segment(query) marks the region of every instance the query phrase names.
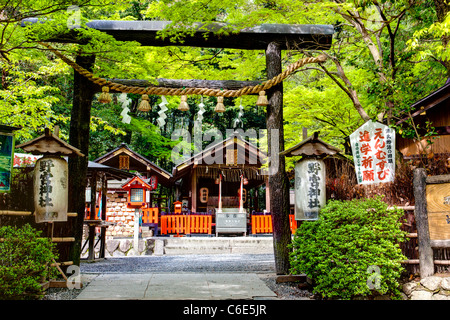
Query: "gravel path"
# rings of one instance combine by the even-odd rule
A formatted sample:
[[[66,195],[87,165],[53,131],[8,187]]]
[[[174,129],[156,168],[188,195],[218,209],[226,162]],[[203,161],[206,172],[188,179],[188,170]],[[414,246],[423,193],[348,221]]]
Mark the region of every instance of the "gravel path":
[[[300,300],[313,298],[310,290],[298,288],[298,283],[287,282],[277,284],[274,263],[274,258],[273,254],[217,254],[215,255],[178,255],[150,256],[111,258],[92,263],[81,262],[81,274],[110,273],[127,273],[178,272],[182,273],[191,272],[195,273],[204,272],[224,272],[226,273],[241,272],[257,273],[261,279],[269,288],[277,294],[278,299],[287,300]],[[55,289],[50,289],[44,299],[53,300],[69,300],[76,297],[80,290]]]
[[[160,272],[241,272],[264,273],[271,273],[275,272],[274,265],[274,254],[216,254],[214,255],[180,255],[148,256],[117,258],[108,258],[102,261],[91,263],[81,263],[81,273],[137,273]]]

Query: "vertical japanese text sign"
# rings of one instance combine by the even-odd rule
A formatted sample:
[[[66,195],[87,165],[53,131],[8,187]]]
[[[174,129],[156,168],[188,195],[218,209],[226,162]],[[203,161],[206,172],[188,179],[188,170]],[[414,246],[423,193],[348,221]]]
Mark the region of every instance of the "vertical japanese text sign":
[[[13,163],[14,155],[14,136],[12,133],[8,133],[0,132],[0,192],[6,192],[10,191],[11,175]]]
[[[321,160],[302,160],[297,163],[295,167],[295,220],[317,220],[320,209],[325,205],[326,201],[325,178],[325,163]]]
[[[369,121],[363,125],[350,135],[350,140],[354,161],[357,178],[359,184],[373,184],[383,182],[390,182],[394,181],[395,173],[395,132],[392,128],[377,122]]]

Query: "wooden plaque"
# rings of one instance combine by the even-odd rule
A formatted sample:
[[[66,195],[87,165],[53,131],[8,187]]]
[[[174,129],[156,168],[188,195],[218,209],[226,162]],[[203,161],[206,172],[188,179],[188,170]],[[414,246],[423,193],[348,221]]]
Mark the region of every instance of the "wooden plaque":
[[[430,240],[450,240],[450,183],[443,183],[439,184],[427,184],[426,189],[426,193],[428,217]]]

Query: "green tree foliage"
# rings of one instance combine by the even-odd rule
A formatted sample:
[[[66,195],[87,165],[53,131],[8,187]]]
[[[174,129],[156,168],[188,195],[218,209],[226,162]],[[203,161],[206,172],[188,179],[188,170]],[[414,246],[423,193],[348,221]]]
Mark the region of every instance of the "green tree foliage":
[[[388,209],[386,204],[380,199],[367,199],[365,200],[339,201],[331,201],[321,211],[319,221],[304,221],[297,230],[292,243],[293,251],[291,255],[291,273],[296,274],[304,273],[314,281],[314,291],[326,298],[337,298],[350,299],[356,296],[367,296],[372,294],[375,289],[379,294],[388,294],[399,297],[399,281],[402,270],[401,261],[406,259],[402,254],[399,243],[405,240],[405,232],[400,230],[401,223],[400,219],[403,215],[403,209]]]
[[[41,232],[34,229],[28,223],[24,227],[20,228],[5,226],[0,227],[0,237],[2,240],[0,243],[0,299],[35,299],[43,296],[44,291],[41,285],[46,279],[53,278],[57,275],[57,269],[49,266],[57,256],[54,252],[56,245],[48,238],[41,238]]]
[[[333,24],[336,30],[331,50],[325,52],[329,57],[328,61],[319,65],[305,67],[285,81],[285,128],[286,148],[300,141],[303,126],[311,132],[319,130],[323,139],[342,148],[344,138],[368,119],[386,120],[392,124],[407,113],[409,105],[443,84],[447,70],[445,64],[446,8],[441,1],[293,1],[287,0],[267,1],[227,0],[165,1],[59,0],[44,1],[10,0],[0,7],[0,23],[2,34],[0,41],[0,65],[2,72],[0,115],[1,123],[25,127],[18,132],[19,142],[41,134],[44,127],[59,124],[63,137],[67,139],[71,104],[72,70],[38,45],[35,41],[73,33],[83,44],[53,44],[71,59],[77,54],[96,54],[95,74],[102,77],[153,80],[157,78],[226,80],[266,80],[264,51],[258,50],[241,50],[177,47],[142,47],[134,42],[119,42],[106,34],[84,27],[90,19],[140,20],[172,20],[172,27],[161,32],[160,36],[179,41],[199,26],[196,22],[203,22],[206,29],[209,22],[225,23],[216,32],[223,35],[262,23]],[[135,112],[140,97],[129,95],[133,100],[132,117],[134,126],[121,123],[119,106],[93,103],[91,159],[125,141],[154,159],[160,157],[167,162],[172,146],[169,142],[173,130],[183,125],[192,133],[199,97],[190,97],[191,110],[184,114],[176,110],[179,97],[168,97],[170,105],[166,127],[157,130],[156,125],[158,96],[152,98],[153,111],[147,115]],[[216,115],[212,110],[215,99],[209,99],[208,116],[203,120],[203,129],[216,128],[222,131],[231,127],[240,99],[228,99],[226,114]],[[256,97],[244,97],[244,129],[264,127],[264,110],[255,106]],[[293,47],[282,54],[284,67],[301,57],[319,54]],[[16,22],[33,17],[43,19],[46,23],[32,24],[22,28]],[[67,10],[72,4],[78,7],[80,28],[74,27],[75,11]],[[413,136],[414,128],[406,122],[407,127],[399,128],[407,136]],[[157,144],[158,133],[167,139]]]

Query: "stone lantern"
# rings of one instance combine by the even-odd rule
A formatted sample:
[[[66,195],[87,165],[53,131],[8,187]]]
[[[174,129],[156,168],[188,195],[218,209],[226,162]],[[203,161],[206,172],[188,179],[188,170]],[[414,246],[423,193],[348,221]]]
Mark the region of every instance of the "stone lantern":
[[[315,132],[314,134],[293,147],[280,153],[280,155],[284,155],[288,157],[293,156],[302,156],[302,159],[295,164],[295,220],[317,220],[319,216],[319,211],[326,203],[326,168],[323,159],[327,156],[334,155],[342,151],[326,143],[318,138],[318,132]]]
[[[57,135],[58,128],[55,135],[46,127],[44,135],[19,145],[15,148],[20,148],[35,155],[44,155],[35,164],[33,178],[35,219],[36,223],[60,221],[67,221],[68,195],[68,162],[61,156],[84,156],[79,150],[60,139]]]

